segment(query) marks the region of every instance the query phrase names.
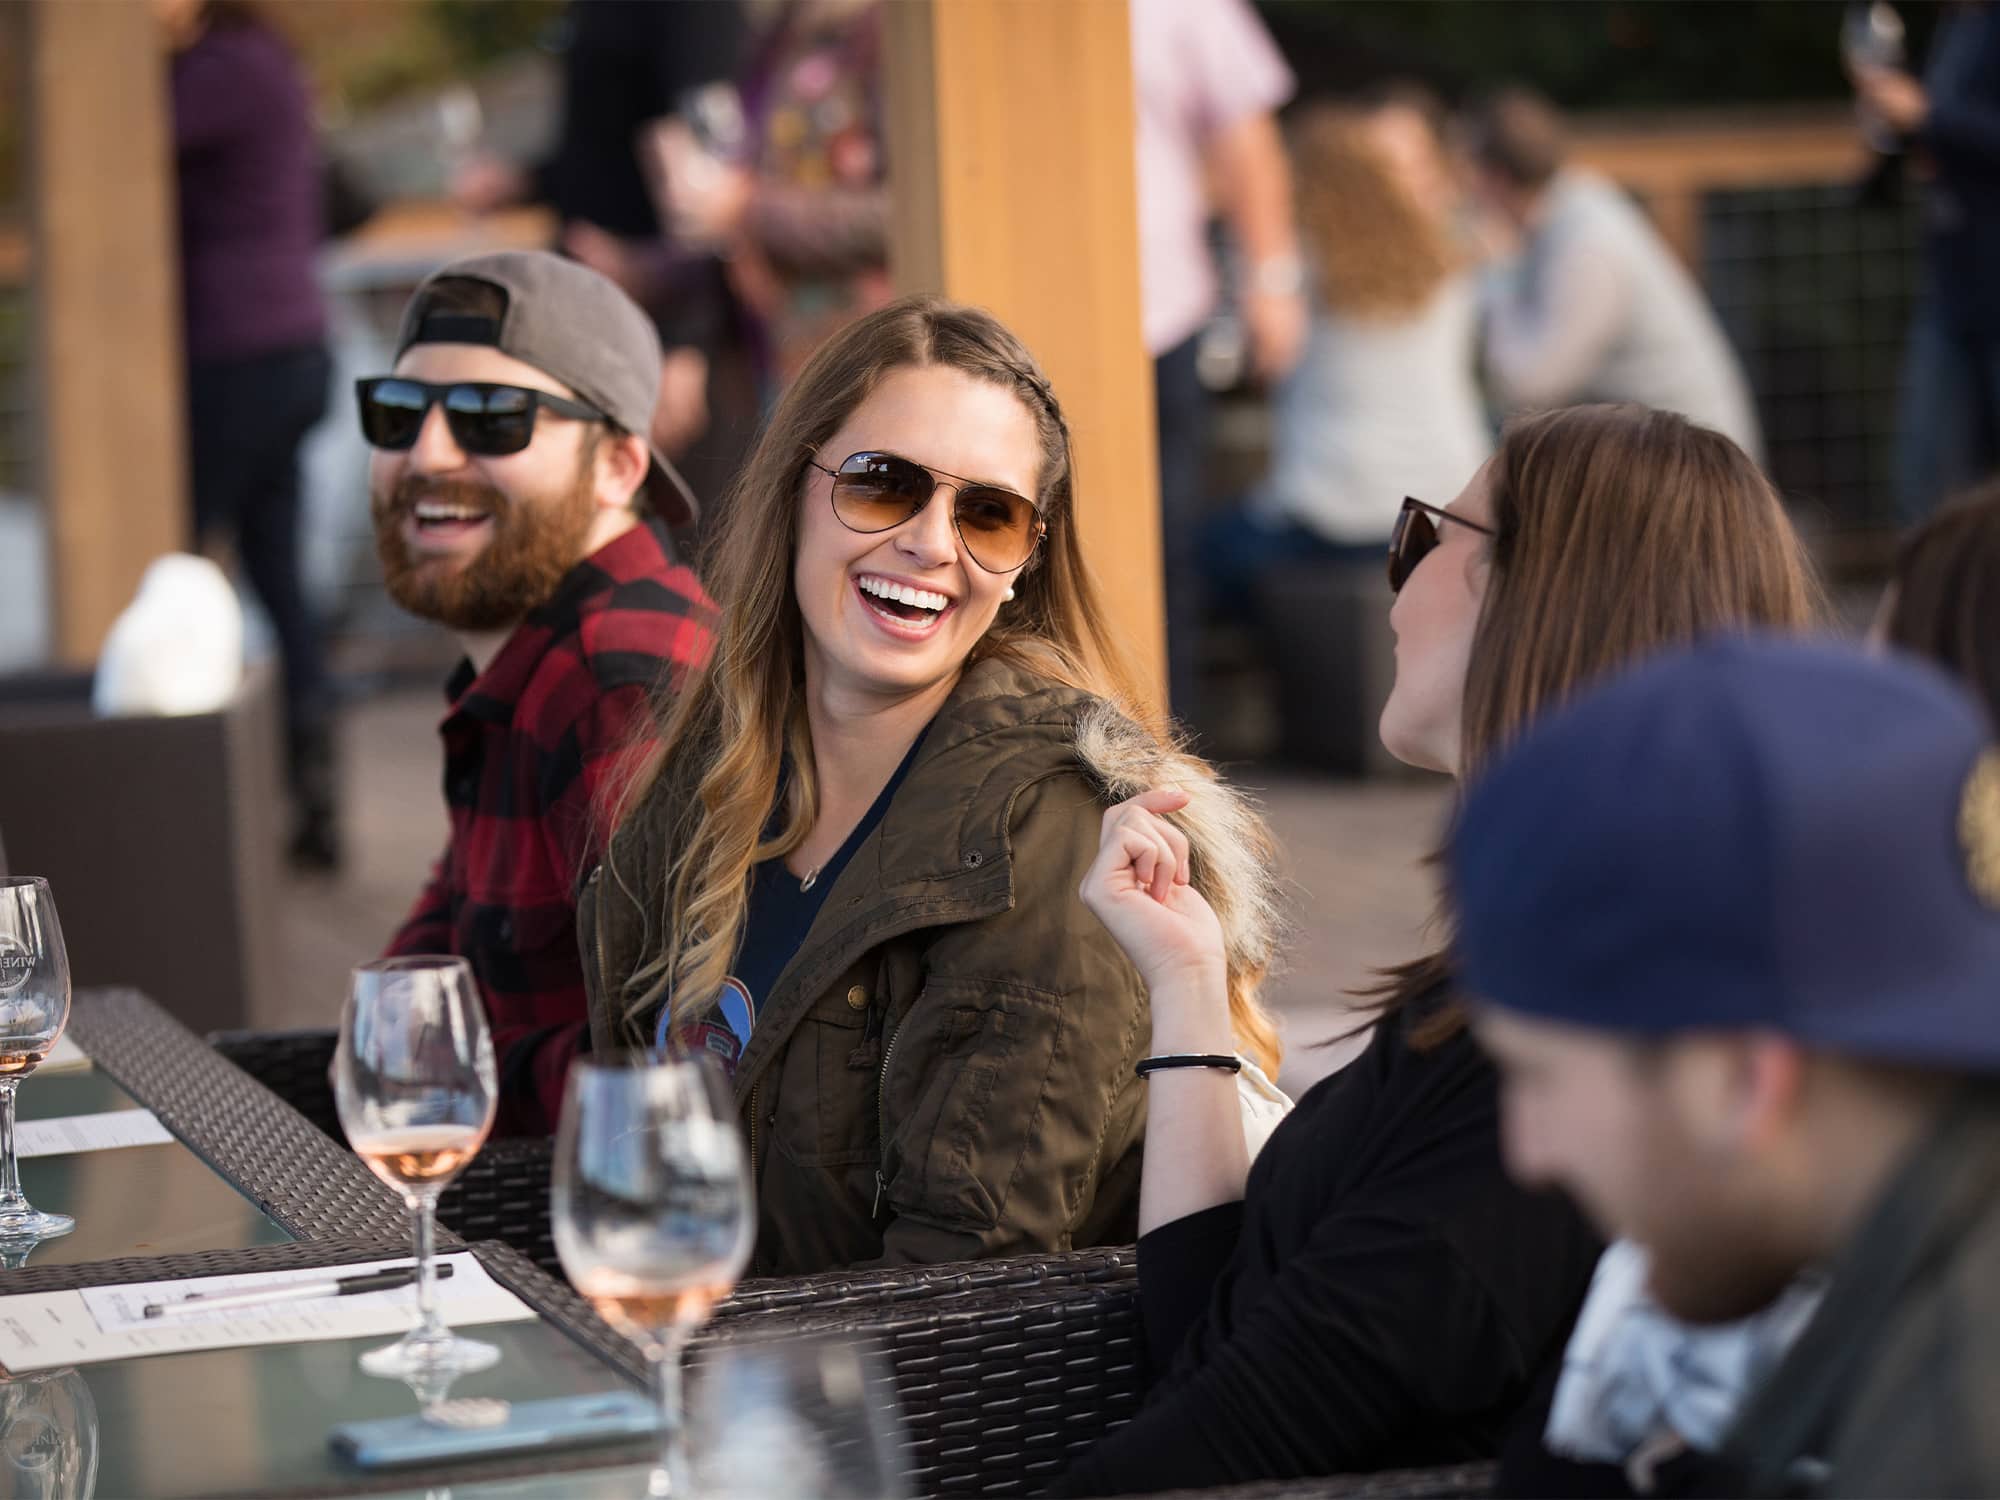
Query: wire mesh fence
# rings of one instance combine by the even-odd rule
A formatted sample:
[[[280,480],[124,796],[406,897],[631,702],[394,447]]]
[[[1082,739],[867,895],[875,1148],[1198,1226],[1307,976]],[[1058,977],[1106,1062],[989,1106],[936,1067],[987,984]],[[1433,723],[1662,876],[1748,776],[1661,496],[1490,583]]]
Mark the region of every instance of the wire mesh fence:
[[[1763,423],[1769,472],[1787,498],[1833,533],[1893,530],[1895,519],[1892,480],[1899,374],[1905,337],[1920,275],[1921,239],[1917,206],[1909,193],[1865,205],[1848,184],[1826,184],[1708,192],[1703,199],[1702,275],[1707,290],[1744,363]]]

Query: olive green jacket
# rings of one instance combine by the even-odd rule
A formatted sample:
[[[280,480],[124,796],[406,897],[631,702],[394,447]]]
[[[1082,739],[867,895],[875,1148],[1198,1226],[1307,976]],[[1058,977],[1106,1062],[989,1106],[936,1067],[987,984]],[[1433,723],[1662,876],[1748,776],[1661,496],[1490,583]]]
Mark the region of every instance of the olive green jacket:
[[[789,1275],[863,1263],[923,1263],[1130,1241],[1134,1237],[1145,1105],[1133,1068],[1149,1038],[1148,1002],[1139,976],[1077,894],[1099,842],[1101,812],[1122,785],[1085,761],[1078,734],[1104,707],[1094,698],[991,659],[971,667],[933,723],[887,811],[839,875],[804,942],[762,1003],[734,1083],[752,1150],[760,1212],[755,1270]],[[628,1021],[626,981],[648,956],[648,924],[639,893],[659,891],[659,851],[628,824],[586,886],[579,912],[595,1048],[642,1042],[657,1011]]]

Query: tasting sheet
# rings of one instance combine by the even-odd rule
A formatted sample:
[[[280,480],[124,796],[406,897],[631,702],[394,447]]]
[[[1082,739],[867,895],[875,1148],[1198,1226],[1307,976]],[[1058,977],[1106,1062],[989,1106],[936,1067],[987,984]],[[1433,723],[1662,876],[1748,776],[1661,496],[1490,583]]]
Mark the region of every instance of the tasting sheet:
[[[17,1152],[23,1158],[169,1143],[175,1139],[150,1110],[135,1108],[91,1114],[59,1117],[19,1122],[16,1127]]]
[[[410,1265],[407,1258],[261,1273],[113,1285],[79,1290],[0,1297],[0,1366],[13,1373],[155,1354],[266,1344],[399,1335],[417,1326],[416,1287],[147,1319],[142,1311],[149,1302],[171,1302],[197,1292],[239,1291],[327,1280]],[[534,1311],[489,1275],[472,1254],[462,1252],[439,1257],[439,1265],[451,1264],[452,1276],[437,1283],[440,1313],[454,1327],[535,1319]]]

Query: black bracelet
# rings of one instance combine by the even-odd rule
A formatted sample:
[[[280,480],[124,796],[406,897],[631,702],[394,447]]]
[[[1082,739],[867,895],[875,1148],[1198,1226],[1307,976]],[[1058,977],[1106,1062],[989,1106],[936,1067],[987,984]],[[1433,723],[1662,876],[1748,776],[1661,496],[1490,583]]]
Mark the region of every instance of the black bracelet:
[[[1135,1074],[1142,1079],[1152,1072],[1169,1069],[1202,1068],[1221,1070],[1233,1074],[1240,1073],[1242,1064],[1238,1056],[1222,1054],[1169,1054],[1150,1056],[1142,1059],[1136,1064]]]

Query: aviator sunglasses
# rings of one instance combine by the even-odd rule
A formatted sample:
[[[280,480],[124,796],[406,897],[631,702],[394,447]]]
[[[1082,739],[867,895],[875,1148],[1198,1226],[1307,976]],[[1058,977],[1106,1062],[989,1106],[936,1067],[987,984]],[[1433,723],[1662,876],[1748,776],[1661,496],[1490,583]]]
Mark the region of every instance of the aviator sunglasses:
[[[1388,552],[1388,578],[1392,592],[1399,592],[1418,565],[1440,542],[1439,520],[1459,525],[1488,536],[1498,535],[1492,528],[1412,497],[1405,497],[1393,530]]]
[[[891,530],[924,510],[943,481],[954,489],[953,524],[968,556],[985,571],[1004,574],[1025,565],[1048,530],[1033,501],[1011,490],[935,471],[904,457],[876,450],[851,454],[834,469],[808,458],[809,466],[832,477],[831,502],[836,519],[853,532],[869,534]]]
[[[502,456],[523,451],[532,439],[538,409],[578,420],[608,421],[607,414],[591,406],[536,389],[500,383],[476,382],[433,383],[385,375],[355,381],[364,440],[378,449],[405,451],[414,446],[432,405],[441,402],[454,441],[466,454],[489,457]]]

